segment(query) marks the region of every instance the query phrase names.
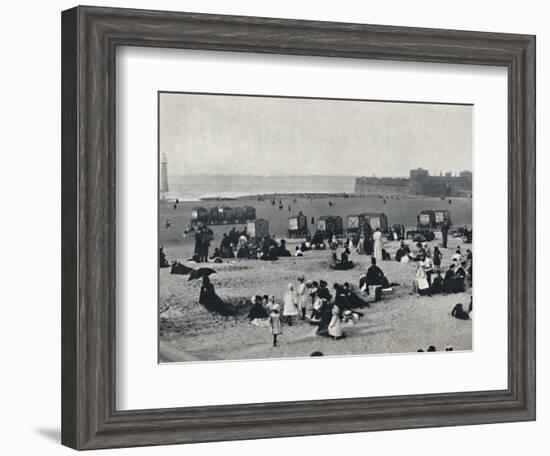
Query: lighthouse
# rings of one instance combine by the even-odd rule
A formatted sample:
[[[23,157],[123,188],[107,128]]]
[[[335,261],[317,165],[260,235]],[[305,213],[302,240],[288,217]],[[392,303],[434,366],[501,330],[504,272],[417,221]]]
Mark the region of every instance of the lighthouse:
[[[161,166],[160,187],[160,191],[164,193],[169,191],[168,179],[167,168],[167,159],[166,154],[162,154],[161,161]]]

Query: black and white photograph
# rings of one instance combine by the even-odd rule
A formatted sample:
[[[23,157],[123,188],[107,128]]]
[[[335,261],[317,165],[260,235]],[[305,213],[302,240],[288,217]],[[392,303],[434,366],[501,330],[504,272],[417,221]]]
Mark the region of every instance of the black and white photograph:
[[[159,261],[159,361],[163,363],[418,353],[472,351],[473,298],[472,141],[473,106],[466,104],[362,100],[203,93],[158,92],[159,197],[158,219]]]

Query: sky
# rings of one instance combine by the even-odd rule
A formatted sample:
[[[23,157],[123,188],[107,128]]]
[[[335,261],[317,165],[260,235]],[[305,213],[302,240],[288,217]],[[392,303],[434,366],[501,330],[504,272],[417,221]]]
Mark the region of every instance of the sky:
[[[472,106],[413,103],[309,99],[175,93],[161,93],[159,100],[159,153],[167,155],[169,175],[230,175],[279,176],[323,175],[395,177],[408,175],[410,169],[421,167],[429,170],[431,174],[448,171],[456,172],[472,169]]]

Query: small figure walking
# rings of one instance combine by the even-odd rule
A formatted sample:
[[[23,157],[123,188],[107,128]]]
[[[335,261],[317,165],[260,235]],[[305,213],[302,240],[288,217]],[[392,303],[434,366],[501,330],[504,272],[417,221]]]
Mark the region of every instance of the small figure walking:
[[[335,340],[340,340],[343,336],[342,326],[339,314],[339,309],[337,305],[333,305],[332,310],[332,317],[329,323],[328,328],[328,334]]]
[[[282,328],[280,316],[279,311],[280,308],[278,304],[272,304],[269,316],[269,321],[270,331],[273,337],[273,347],[277,347],[277,336],[282,334]]]

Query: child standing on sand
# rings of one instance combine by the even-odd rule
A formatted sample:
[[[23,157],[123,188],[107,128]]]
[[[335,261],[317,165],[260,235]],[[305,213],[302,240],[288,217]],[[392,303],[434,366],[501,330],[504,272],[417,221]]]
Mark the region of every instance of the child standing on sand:
[[[273,347],[277,347],[277,336],[282,334],[282,327],[279,312],[280,308],[278,304],[271,305],[271,311],[269,315],[269,321],[270,331],[273,337]]]
[[[342,326],[339,313],[341,311],[337,305],[333,305],[332,310],[332,317],[329,323],[328,328],[328,334],[335,340],[340,340],[343,336]]]

